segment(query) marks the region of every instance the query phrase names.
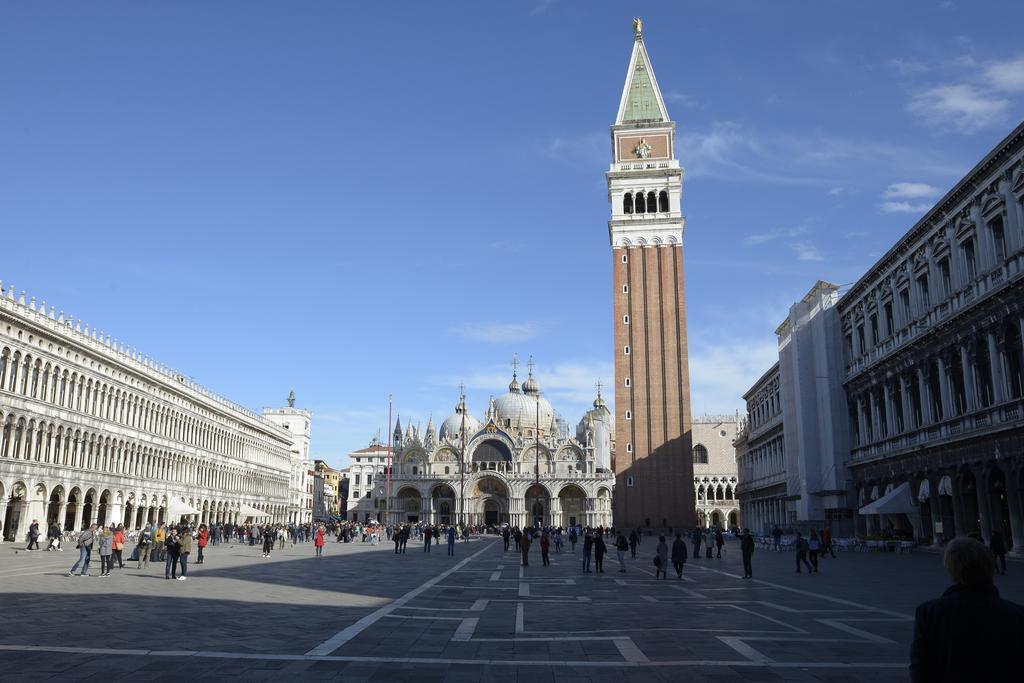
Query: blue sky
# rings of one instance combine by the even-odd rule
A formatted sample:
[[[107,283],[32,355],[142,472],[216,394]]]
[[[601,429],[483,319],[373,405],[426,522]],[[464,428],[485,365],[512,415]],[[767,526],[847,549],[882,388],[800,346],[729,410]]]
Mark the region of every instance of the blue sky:
[[[386,423],[389,391],[404,420],[444,420],[464,379],[474,413],[508,385],[512,352],[536,356],[539,381],[556,408],[574,424],[593,398],[595,380],[612,375],[609,212],[603,175],[610,158],[608,129],[618,104],[632,43],[630,17],[643,15],[648,50],[678,133],[677,153],[685,169],[686,273],[694,414],[740,409],[740,394],[773,362],[776,325],[818,278],[851,284],[945,191],[1020,121],[1024,92],[1020,3],[916,2],[817,3],[709,2],[411,2],[3,4],[0,18],[0,277],[248,406],[281,405],[290,388],[314,415],[313,454],[339,465]]]

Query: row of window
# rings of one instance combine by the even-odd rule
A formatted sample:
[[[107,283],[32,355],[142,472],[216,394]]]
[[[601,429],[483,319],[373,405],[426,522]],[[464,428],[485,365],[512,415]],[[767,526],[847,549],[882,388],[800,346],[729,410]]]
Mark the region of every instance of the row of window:
[[[160,403],[90,377],[77,371],[67,369],[22,351],[4,347],[0,352],[0,391],[5,391],[120,424],[201,448],[211,452],[269,464],[274,452],[267,444],[204,422]]]
[[[845,345],[848,358],[856,358],[866,353],[883,341],[892,337],[896,331],[929,312],[936,302],[950,298],[976,280],[981,268],[987,271],[1002,265],[1007,256],[1007,240],[1002,216],[997,216],[986,225],[986,236],[991,245],[990,258],[984,259],[979,263],[978,234],[959,242],[955,262],[953,253],[944,254],[934,261],[934,269],[928,268],[905,286],[897,290],[895,300],[889,299],[882,302],[880,311],[872,310],[865,320],[856,324],[852,332],[845,335]]]
[[[1001,331],[1005,338],[1002,345],[991,343],[987,333],[965,345],[947,349],[936,358],[895,380],[872,388],[867,394],[850,405],[850,425],[852,442],[858,445],[965,414],[979,408],[989,407],[1002,398],[1017,399],[1024,397],[1024,352],[1018,320],[1005,321]]]
[[[658,193],[651,191],[646,193],[642,192],[628,192],[624,195],[623,202],[623,212],[627,214],[660,213],[669,213],[669,197],[667,192],[663,190]]]
[[[3,418],[3,429],[0,438],[0,458],[66,466],[83,470],[172,482],[266,496],[287,496],[287,484],[284,478],[274,478],[259,470],[248,470],[202,461],[169,451],[94,433],[9,413]]]

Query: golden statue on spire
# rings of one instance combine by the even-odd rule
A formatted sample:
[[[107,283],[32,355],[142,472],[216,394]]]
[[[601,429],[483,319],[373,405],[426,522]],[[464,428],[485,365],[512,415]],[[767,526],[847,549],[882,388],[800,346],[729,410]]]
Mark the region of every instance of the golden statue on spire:
[[[634,33],[636,37],[640,37],[642,34],[642,28],[643,22],[640,17],[634,17],[632,21]]]

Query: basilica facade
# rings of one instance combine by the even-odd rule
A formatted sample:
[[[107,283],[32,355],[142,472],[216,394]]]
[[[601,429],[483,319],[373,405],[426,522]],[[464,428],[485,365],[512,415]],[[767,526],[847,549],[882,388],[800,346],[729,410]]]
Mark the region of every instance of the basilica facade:
[[[463,394],[453,413],[436,429],[431,418],[424,432],[408,424],[403,432],[400,419],[394,429],[390,504],[385,505],[387,483],[378,476],[375,489],[376,507],[390,509],[389,523],[454,523],[526,526],[606,526],[612,523],[614,420],[599,391],[592,408],[581,418],[573,435],[558,417],[532,373],[521,386],[514,372],[507,393],[491,399],[481,420],[470,414]]]

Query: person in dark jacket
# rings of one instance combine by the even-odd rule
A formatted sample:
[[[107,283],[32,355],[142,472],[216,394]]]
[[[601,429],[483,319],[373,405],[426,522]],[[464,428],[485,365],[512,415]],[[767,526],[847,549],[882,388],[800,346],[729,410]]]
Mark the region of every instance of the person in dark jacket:
[[[682,540],[681,533],[677,532],[671,548],[671,560],[679,580],[681,580],[683,573],[683,569],[687,559],[688,552],[685,541]]]
[[[1006,543],[999,531],[993,531],[991,537],[989,546],[995,560],[995,569],[1003,575],[1006,575],[1006,560],[1005,558],[1007,551]]]
[[[40,550],[38,540],[40,533],[38,521],[34,519],[30,526],[28,534],[28,545],[26,549],[27,551]]]
[[[744,568],[744,578],[752,578],[752,556],[755,547],[754,540],[748,528],[744,528],[742,533],[740,545]]]
[[[165,550],[165,579],[177,579],[177,568],[179,563],[180,551],[180,540],[177,529],[169,526],[164,544]]]
[[[714,540],[717,552],[716,555],[716,559],[721,559],[721,551],[724,544],[724,537],[722,529],[719,527],[714,530]]]
[[[594,536],[594,547],[595,573],[604,573],[603,566],[603,558],[607,551],[607,547],[602,535],[599,530]]]
[[[584,573],[591,573],[591,555],[594,541],[592,533],[588,528],[584,536],[583,549],[583,558],[582,567]]]
[[[909,668],[912,681],[916,683],[941,681],[1000,680],[1019,667],[1019,659],[1024,643],[1024,607],[1001,598],[993,582],[994,562],[991,551],[978,541],[968,538],[956,538],[947,545],[944,555],[944,564],[954,583],[940,597],[917,606]]]
[[[691,535],[691,540],[693,544],[693,555],[694,559],[699,559],[699,553],[703,538],[703,534],[700,528],[695,528]]]

